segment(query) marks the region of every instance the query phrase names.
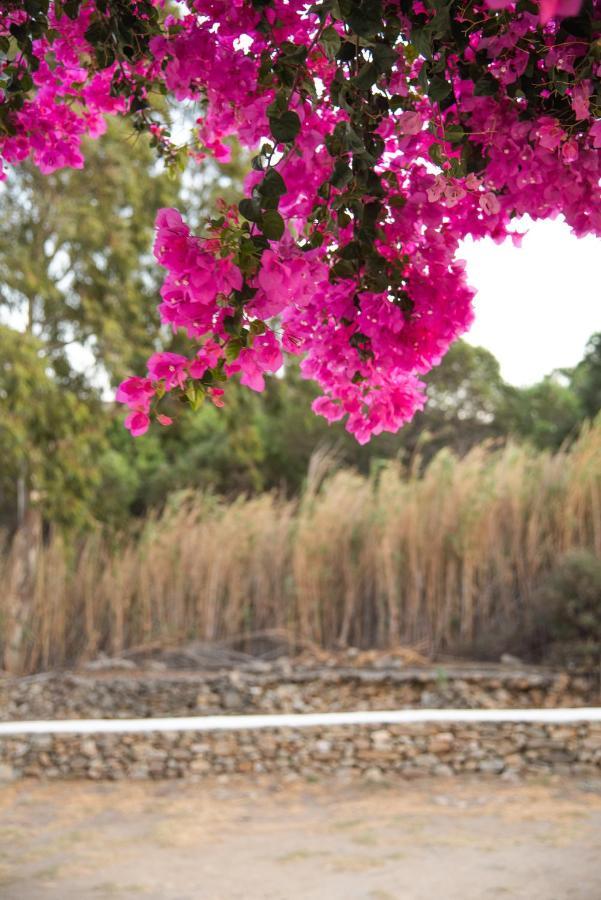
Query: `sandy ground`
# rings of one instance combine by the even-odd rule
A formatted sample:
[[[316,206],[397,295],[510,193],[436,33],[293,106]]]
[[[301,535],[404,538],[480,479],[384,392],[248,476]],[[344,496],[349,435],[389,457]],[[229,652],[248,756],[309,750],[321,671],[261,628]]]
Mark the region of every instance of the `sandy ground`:
[[[18,783],[0,787],[0,897],[4,900],[94,900],[101,898],[151,898],[155,900],[313,900],[476,900],[526,898],[530,900],[601,900],[601,781],[556,780],[511,784],[496,780],[445,780],[345,784],[332,780],[311,783],[251,782],[248,778],[221,783]]]

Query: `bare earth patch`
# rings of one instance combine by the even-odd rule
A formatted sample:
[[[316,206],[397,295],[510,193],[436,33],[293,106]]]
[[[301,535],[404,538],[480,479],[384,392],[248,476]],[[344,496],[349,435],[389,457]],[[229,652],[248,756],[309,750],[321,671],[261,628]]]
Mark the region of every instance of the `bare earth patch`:
[[[383,784],[345,783],[335,780],[289,783],[245,778],[219,783],[154,782],[97,784],[88,782],[21,782],[0,787],[0,897],[4,900],[96,900],[103,898],[148,898],[152,900],[360,900],[519,900],[601,900],[601,782],[561,779],[513,784],[492,780],[439,779],[409,783],[392,779]]]

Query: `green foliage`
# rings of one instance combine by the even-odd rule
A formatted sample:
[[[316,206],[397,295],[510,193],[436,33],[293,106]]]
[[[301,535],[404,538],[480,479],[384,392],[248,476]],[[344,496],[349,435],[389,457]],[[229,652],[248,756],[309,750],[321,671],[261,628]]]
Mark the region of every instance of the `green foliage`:
[[[588,550],[574,550],[564,556],[543,580],[535,595],[528,637],[533,651],[538,656],[556,657],[558,653],[573,657],[601,656],[601,559]]]
[[[151,257],[152,223],[157,207],[175,202],[179,185],[158,172],[151,150],[143,138],[128,146],[128,131],[122,122],[112,121],[104,138],[89,142],[85,170],[66,169],[49,176],[26,164],[13,170],[0,194],[0,304],[3,320],[22,325],[24,335],[3,326],[1,334],[2,351],[0,443],[4,462],[0,503],[0,520],[9,527],[16,525],[18,509],[33,501],[40,505],[46,521],[78,529],[99,516],[103,521],[123,520],[136,494],[138,475],[109,443],[113,413],[100,401],[94,379],[73,368],[73,351],[81,356],[83,346],[91,354],[101,372],[114,383],[129,370],[141,365],[156,340],[155,304],[159,277]]]
[[[570,372],[570,380],[572,389],[579,400],[584,414],[590,418],[594,418],[601,409],[601,331],[591,337],[587,345],[586,351],[582,361]]]
[[[41,506],[47,519],[62,526],[81,527],[89,523],[93,501],[100,477],[97,460],[104,443],[102,432],[96,423],[100,403],[91,396],[85,399],[59,385],[49,372],[43,353],[43,345],[33,337],[0,325],[0,455],[2,459],[0,474],[0,491],[2,498],[0,517],[5,525],[12,526],[18,502],[17,491],[24,491]]]
[[[313,382],[302,379],[297,359],[289,359],[282,377],[268,378],[264,394],[256,394],[232,383],[224,409],[205,404],[192,416],[181,415],[176,402],[169,411],[176,424],[163,431],[155,429],[140,441],[132,441],[117,421],[110,430],[112,476],[101,492],[103,510],[114,495],[114,517],[124,522],[130,513],[140,514],[150,508],[163,505],[171,492],[189,488],[209,489],[230,498],[238,494],[277,489],[292,497],[302,491],[312,454],[319,448],[330,448],[339,465],[353,467],[366,476],[385,460],[398,459],[409,468],[417,462],[422,470],[445,447],[461,457],[485,439],[500,443],[512,436],[542,449],[557,449],[567,437],[576,437],[582,416],[578,402],[570,388],[549,378],[530,388],[518,389],[504,383],[497,361],[489,351],[458,340],[435,370],[427,378],[428,404],[398,435],[383,434],[361,447],[338,422],[331,425],[311,412],[311,404],[318,392]],[[114,479],[116,470],[123,472],[122,487]],[[128,465],[115,468],[124,456]]]
[[[186,210],[186,217],[193,229],[200,230],[202,222],[214,215],[219,203],[224,202],[229,205],[237,203],[242,192],[242,183],[250,168],[251,164],[247,154],[234,137],[226,141],[230,148],[231,158],[228,163],[218,163],[209,156],[203,162],[203,166],[195,165],[186,170],[181,181],[180,195]]]
[[[464,341],[457,341],[450,349],[440,364],[426,377],[428,403],[401,434],[401,438],[410,455],[418,453],[426,463],[443,448],[448,448],[462,456],[478,443],[490,438],[497,438],[508,432],[502,422],[509,389],[502,378],[497,360],[487,349],[473,346]]]
[[[144,137],[133,142],[125,124],[113,120],[102,140],[87,142],[85,168],[81,171],[65,169],[49,176],[26,164],[12,171],[0,198],[0,303],[26,321],[26,328],[44,341],[48,359],[62,375],[70,371],[66,348],[76,342],[85,344],[115,381],[128,371],[142,366],[156,334],[155,308],[159,274],[151,257],[152,225],[157,208],[175,203],[179,185],[157,171],[152,153]]]
[[[508,389],[505,407],[503,414],[507,430],[518,437],[528,440],[539,449],[557,449],[565,440],[576,437],[583,415],[582,408],[577,395],[569,384],[562,383],[559,375],[550,375],[535,385],[521,389]]]

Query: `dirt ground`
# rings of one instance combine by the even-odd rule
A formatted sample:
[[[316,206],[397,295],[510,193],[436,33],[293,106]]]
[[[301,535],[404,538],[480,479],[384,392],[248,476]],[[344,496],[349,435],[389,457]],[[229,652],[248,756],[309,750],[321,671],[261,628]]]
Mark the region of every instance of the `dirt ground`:
[[[496,780],[427,780],[410,783],[394,780],[379,784],[334,781],[285,783],[267,780],[252,783],[249,779],[204,783],[166,782],[158,783],[22,782],[0,787],[0,897],[4,900],[96,900],[103,898],[139,898],[155,900],[394,900],[483,900],[490,898],[543,900],[601,900],[601,781],[552,780],[514,784]]]

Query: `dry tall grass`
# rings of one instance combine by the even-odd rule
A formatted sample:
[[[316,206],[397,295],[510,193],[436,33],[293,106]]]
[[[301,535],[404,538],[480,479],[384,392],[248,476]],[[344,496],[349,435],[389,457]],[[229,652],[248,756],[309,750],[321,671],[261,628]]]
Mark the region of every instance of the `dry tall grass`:
[[[270,494],[227,504],[209,496],[190,496],[116,542],[97,534],[70,548],[57,536],[40,549],[21,668],[28,672],[80,663],[102,650],[112,654],[154,641],[213,640],[275,628],[325,647],[350,644],[365,647],[420,643],[435,651],[474,641],[504,623],[519,621],[541,576],[565,550],[583,546],[601,555],[601,421],[586,430],[572,448],[552,455],[511,445],[496,453],[483,445],[461,460],[442,452],[422,476],[407,477],[392,463],[369,480],[345,470],[328,474],[323,460],[319,460],[304,496],[294,502]],[[0,659],[11,628],[8,597],[15,567],[14,551],[8,551],[0,561]]]

